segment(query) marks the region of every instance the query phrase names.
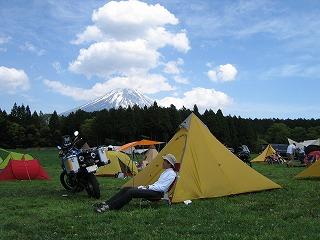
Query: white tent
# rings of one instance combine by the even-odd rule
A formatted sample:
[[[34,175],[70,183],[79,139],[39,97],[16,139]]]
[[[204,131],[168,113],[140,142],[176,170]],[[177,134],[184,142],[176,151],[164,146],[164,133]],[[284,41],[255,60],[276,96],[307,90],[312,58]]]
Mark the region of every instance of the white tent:
[[[295,143],[297,147],[301,149],[302,148],[303,150],[304,146],[302,143],[300,143],[295,141],[289,138],[288,139],[289,144],[291,144]]]
[[[303,141],[303,145],[306,147],[310,145],[316,145],[320,146],[320,138],[312,140],[307,140]]]
[[[306,147],[310,145],[316,145],[320,146],[320,138],[312,140],[306,140],[302,142],[297,142],[289,138],[288,139],[289,144],[294,143],[295,143],[298,148],[301,148]]]

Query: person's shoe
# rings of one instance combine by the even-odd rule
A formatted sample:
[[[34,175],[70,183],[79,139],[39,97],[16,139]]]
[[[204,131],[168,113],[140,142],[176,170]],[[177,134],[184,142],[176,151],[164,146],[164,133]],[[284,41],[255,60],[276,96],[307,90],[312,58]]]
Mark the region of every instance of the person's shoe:
[[[95,208],[102,207],[103,205],[107,205],[107,202],[97,202],[99,203],[94,203],[92,206]]]
[[[99,213],[102,213],[110,210],[109,205],[105,204],[102,204],[102,205],[95,208],[95,211]]]

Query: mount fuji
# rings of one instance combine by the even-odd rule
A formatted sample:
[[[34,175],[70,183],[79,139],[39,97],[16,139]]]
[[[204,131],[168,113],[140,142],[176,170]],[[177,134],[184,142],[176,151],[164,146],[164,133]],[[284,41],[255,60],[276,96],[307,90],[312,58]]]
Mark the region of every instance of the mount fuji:
[[[124,88],[119,88],[110,91],[103,96],[96,99],[88,103],[81,106],[65,112],[61,114],[67,117],[71,112],[75,112],[80,109],[87,112],[91,112],[114,108],[116,109],[120,107],[125,108],[132,107],[136,105],[142,108],[145,106],[149,107],[153,104],[153,100],[134,89]]]

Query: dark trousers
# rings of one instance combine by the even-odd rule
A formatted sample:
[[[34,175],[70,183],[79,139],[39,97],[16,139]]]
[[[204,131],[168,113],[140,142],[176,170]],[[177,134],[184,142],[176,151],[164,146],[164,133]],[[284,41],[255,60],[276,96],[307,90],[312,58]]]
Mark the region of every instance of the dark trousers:
[[[132,187],[125,187],[127,188],[123,188],[117,193],[108,200],[106,202],[109,206],[110,209],[117,209],[115,210],[121,209],[121,208],[132,200],[132,198],[143,198],[149,200],[158,200],[162,198],[163,196],[163,192],[161,192],[145,189],[139,189]]]

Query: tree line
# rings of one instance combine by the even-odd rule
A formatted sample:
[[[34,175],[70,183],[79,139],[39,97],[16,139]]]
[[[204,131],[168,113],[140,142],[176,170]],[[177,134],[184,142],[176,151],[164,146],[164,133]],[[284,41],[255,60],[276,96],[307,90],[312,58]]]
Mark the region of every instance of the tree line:
[[[62,136],[72,134],[75,130],[79,130],[82,136],[88,141],[89,145],[95,146],[100,145],[119,145],[136,140],[145,139],[149,139],[168,142],[177,130],[180,123],[193,112],[206,124],[208,128],[215,137],[224,144],[234,148],[242,144],[248,145],[250,149],[257,152],[261,150],[261,145],[268,143],[287,143],[287,137],[291,138],[297,141],[320,138],[320,119],[254,119],[228,115],[225,117],[220,109],[216,112],[207,109],[204,113],[200,114],[195,104],[192,111],[186,108],[178,109],[173,105],[167,108],[158,106],[156,102],[151,106],[142,108],[136,106],[125,109],[124,108],[105,110],[90,113],[79,110],[66,116],[58,115],[56,111],[51,114],[44,114],[40,111],[31,113],[30,107],[28,106],[14,104],[10,113],[0,109],[0,148],[48,147],[60,145]]]

